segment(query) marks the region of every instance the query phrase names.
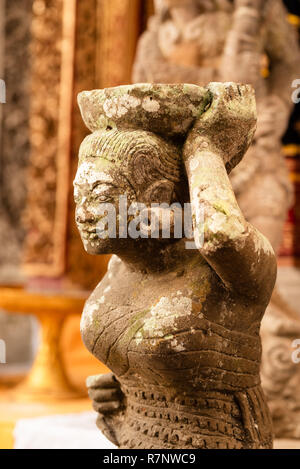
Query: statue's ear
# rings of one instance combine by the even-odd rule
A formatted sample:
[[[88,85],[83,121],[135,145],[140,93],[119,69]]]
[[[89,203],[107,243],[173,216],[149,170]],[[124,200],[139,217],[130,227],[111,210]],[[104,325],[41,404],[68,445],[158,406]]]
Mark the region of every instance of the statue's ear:
[[[151,205],[151,203],[166,203],[171,204],[173,200],[174,188],[174,184],[166,179],[162,179],[155,182],[150,185],[147,189],[143,196],[144,201],[147,205]]]

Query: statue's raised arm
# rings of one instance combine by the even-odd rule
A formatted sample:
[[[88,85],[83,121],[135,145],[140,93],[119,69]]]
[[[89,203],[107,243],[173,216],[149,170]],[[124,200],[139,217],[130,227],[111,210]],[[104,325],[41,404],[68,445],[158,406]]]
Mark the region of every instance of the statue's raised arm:
[[[195,236],[196,242],[201,253],[223,281],[225,285],[246,296],[265,298],[266,305],[269,299],[269,292],[273,288],[276,274],[275,254],[268,240],[250,224],[245,219],[237,203],[227,174],[241,159],[251,143],[256,127],[256,110],[254,92],[251,86],[229,83],[222,85],[215,83],[208,87],[212,94],[212,102],[209,109],[199,118],[188,137],[184,149],[184,158],[189,181]]]

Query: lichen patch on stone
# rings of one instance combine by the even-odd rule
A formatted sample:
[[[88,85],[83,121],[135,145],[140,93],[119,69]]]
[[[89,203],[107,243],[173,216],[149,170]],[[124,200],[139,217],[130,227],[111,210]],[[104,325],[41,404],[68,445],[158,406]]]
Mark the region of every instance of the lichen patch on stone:
[[[84,161],[79,165],[76,176],[74,181],[74,185],[93,184],[98,181],[111,183],[113,180],[111,176],[107,172],[103,171],[99,171],[97,167],[97,163],[90,161]]]
[[[130,109],[138,107],[141,103],[141,100],[138,98],[129,94],[125,94],[118,97],[107,98],[103,104],[103,109],[107,117],[111,118],[115,118],[115,117],[119,118],[126,114]]]
[[[148,112],[158,112],[160,108],[160,105],[158,101],[148,96],[143,99],[142,105],[143,109],[147,111]]]

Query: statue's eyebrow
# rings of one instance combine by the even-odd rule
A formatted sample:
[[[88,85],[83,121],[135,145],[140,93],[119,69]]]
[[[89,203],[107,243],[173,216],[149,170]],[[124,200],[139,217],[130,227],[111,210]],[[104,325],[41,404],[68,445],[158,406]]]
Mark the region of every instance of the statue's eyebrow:
[[[117,188],[119,187],[115,184],[114,183],[103,180],[104,181],[100,180],[99,181],[95,181],[92,185],[92,190],[98,186],[98,185],[102,184],[103,186],[107,186],[108,188],[112,187],[113,188]]]
[[[115,163],[115,159],[108,158],[104,156],[95,154],[91,154],[87,157],[89,158],[98,159],[104,160],[110,163]]]

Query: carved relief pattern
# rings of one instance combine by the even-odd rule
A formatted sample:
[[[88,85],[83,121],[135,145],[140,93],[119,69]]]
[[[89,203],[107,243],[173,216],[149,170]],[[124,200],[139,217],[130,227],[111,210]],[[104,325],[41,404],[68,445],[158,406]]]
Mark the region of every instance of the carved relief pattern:
[[[57,173],[56,157],[58,149],[58,110],[60,103],[59,95],[60,91],[62,24],[62,16],[63,0],[49,0],[45,1],[35,0],[33,4],[34,16],[32,24],[32,51],[33,61],[32,65],[31,108],[30,130],[31,134],[31,157],[29,171],[29,184],[30,188],[26,213],[26,222],[28,229],[26,244],[25,261],[29,270],[30,265],[39,264],[44,264],[44,270],[47,275],[45,266],[51,266],[54,260],[54,240],[53,235],[56,205]]]
[[[96,60],[97,38],[97,19],[95,13],[97,10],[97,0],[88,0],[77,2],[76,25],[75,56],[74,67],[74,79],[72,125],[71,162],[70,180],[69,184],[71,189],[78,162],[78,150],[82,141],[88,132],[82,121],[79,109],[77,103],[77,94],[84,89],[92,89],[97,87],[96,80]],[[67,255],[67,277],[74,284],[89,288],[97,283],[102,272],[104,273],[106,265],[102,258],[94,259],[86,255],[75,223],[73,192],[70,188],[69,195],[68,228],[67,237],[68,254]]]
[[[79,145],[86,134],[77,105],[77,93],[83,89],[100,88],[108,84],[112,86],[130,81],[131,66],[133,61],[139,25],[139,2],[124,0],[116,0],[109,2],[94,0],[76,2],[72,0],[72,6],[62,0],[34,0],[33,43],[32,48],[34,57],[33,72],[33,98],[31,116],[31,134],[32,152],[29,178],[31,188],[26,215],[29,232],[26,249],[26,268],[31,275],[58,276],[66,274],[71,282],[86,287],[94,286],[106,265],[105,261],[91,262],[84,252],[74,225],[74,208],[71,182],[76,169]],[[66,21],[74,14],[73,32],[71,24],[67,24],[69,36],[65,35]],[[65,96],[71,92],[70,103]],[[69,57],[65,48],[69,47]],[[61,108],[67,108],[63,114]]]
[[[180,443],[180,448],[201,449],[238,449],[260,447],[269,448],[271,444],[270,423],[269,415],[260,411],[257,402],[261,402],[262,410],[265,405],[265,400],[260,387],[254,387],[243,393],[232,395],[219,392],[206,392],[202,394],[177,396],[170,400],[164,393],[151,388],[147,391],[143,391],[136,387],[131,388],[124,386],[122,388],[127,397],[127,414],[126,419],[127,425],[123,427],[119,439],[121,448],[158,448],[163,444],[163,448],[176,449]],[[251,407],[256,408],[257,424],[251,417]],[[259,424],[259,435],[257,422]],[[143,435],[141,439],[138,434]]]
[[[29,156],[29,135],[28,131],[29,109],[29,98],[28,87],[30,75],[30,69],[29,46],[32,0],[20,0],[6,1],[2,0],[3,17],[1,17],[3,33],[1,41],[3,63],[0,67],[1,78],[6,81],[6,104],[1,104],[2,120],[0,115],[1,136],[0,145],[0,184],[1,190],[0,213],[0,269],[3,270],[3,275],[15,277],[16,280],[24,236],[24,230],[22,216],[26,195],[25,171]]]

